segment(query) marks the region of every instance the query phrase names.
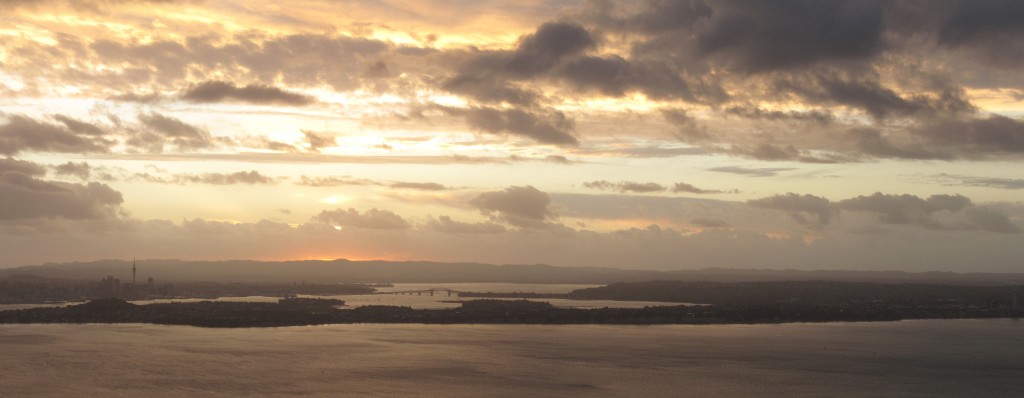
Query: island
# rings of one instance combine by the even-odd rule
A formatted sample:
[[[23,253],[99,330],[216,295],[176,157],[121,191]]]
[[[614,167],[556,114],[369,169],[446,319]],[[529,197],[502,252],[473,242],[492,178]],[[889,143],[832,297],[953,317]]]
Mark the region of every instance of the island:
[[[265,327],[367,323],[470,324],[711,324],[866,321],[890,321],[906,319],[995,318],[1024,316],[1024,311],[1010,307],[984,307],[952,305],[892,306],[883,304],[839,305],[781,302],[761,304],[734,304],[651,306],[642,308],[560,308],[541,301],[480,299],[463,302],[460,307],[448,309],[417,309],[395,306],[366,306],[348,309],[340,307],[343,301],[311,298],[285,298],[276,303],[238,302],[217,302],[165,303],[138,305],[120,299],[97,299],[83,304],[56,308],[35,308],[0,312],[0,323],[143,323],[208,327]]]

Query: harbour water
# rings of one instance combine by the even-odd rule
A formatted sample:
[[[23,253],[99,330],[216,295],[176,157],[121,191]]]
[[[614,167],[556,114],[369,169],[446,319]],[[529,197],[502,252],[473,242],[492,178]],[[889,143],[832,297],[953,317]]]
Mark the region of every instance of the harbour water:
[[[0,397],[43,396],[421,396],[454,397],[590,396],[613,397],[660,396],[1024,396],[1024,322],[1000,318],[995,320],[926,320],[866,323],[671,326],[405,325],[339,325],[275,328],[211,329],[181,326],[135,325],[0,325]]]

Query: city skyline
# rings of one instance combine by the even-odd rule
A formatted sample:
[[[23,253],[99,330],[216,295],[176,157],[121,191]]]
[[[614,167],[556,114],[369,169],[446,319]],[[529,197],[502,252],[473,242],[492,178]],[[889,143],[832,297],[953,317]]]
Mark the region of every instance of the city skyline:
[[[1019,2],[896,1],[750,2],[457,1],[298,1],[47,1],[0,1],[0,253],[0,267],[124,257],[134,251],[142,258],[293,260],[334,258],[535,264],[671,270],[714,267],[989,272],[1018,272],[1024,255],[1024,181],[1019,171],[1024,152],[1023,7]]]

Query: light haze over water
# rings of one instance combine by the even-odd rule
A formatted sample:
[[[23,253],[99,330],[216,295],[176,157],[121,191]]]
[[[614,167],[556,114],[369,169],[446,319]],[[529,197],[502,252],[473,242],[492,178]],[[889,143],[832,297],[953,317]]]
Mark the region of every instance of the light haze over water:
[[[398,396],[511,397],[534,396],[951,396],[1024,396],[1024,322],[1001,320],[925,320],[892,322],[760,325],[657,326],[425,325],[342,325],[272,328],[212,329],[194,327],[124,324],[114,325],[0,325],[0,370],[0,396]]]

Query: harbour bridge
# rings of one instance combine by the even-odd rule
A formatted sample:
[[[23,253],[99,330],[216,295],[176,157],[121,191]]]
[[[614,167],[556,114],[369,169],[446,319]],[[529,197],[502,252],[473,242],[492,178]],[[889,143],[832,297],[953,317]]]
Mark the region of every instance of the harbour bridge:
[[[462,292],[447,288],[432,288],[428,289],[412,290],[399,291],[395,291],[379,292],[377,294],[409,295],[416,295],[421,296],[425,294],[432,296],[436,294],[447,294],[448,297],[454,296],[458,296]]]

